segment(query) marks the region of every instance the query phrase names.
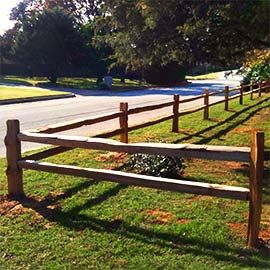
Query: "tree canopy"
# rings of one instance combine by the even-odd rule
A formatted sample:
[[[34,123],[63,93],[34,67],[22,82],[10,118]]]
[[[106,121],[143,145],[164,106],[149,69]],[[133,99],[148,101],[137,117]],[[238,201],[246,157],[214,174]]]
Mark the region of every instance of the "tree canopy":
[[[9,31],[1,38],[5,55],[11,55],[8,47],[12,47],[16,54],[16,58],[35,68],[42,66],[47,67],[46,71],[56,74],[61,65],[78,62],[82,65],[86,60],[94,66],[98,76],[104,74],[108,66],[117,66],[122,70],[132,70],[141,72],[152,77],[161,77],[160,74],[166,74],[166,69],[172,74],[164,81],[182,77],[178,69],[193,67],[199,64],[209,64],[222,67],[224,69],[241,65],[247,52],[256,49],[263,50],[269,46],[269,31],[268,27],[269,13],[269,4],[268,0],[255,1],[251,0],[222,0],[218,1],[206,0],[197,1],[189,0],[65,0],[23,0],[11,11],[11,18],[17,21],[14,29]],[[56,76],[51,74],[51,79]]]
[[[173,61],[185,65],[193,64],[199,62],[217,63],[225,67],[234,63],[240,63],[246,51],[255,48],[261,48],[269,45],[268,24],[269,12],[268,1],[254,1],[250,0],[242,1],[225,0],[219,1],[161,0],[136,0],[132,1],[120,0],[116,1],[110,0],[104,0],[101,6],[103,16],[96,17],[96,32],[98,41],[110,44],[114,50],[115,57],[119,63],[125,63],[135,69],[147,66],[165,65]]]
[[[38,69],[49,78],[51,82],[55,83],[59,74],[61,68],[66,65],[78,62],[82,59],[82,55],[79,54],[83,46],[83,39],[76,26],[75,20],[62,9],[58,7],[51,9],[45,9],[39,14],[31,17],[31,19],[24,20],[22,23],[22,30],[17,34],[14,47],[15,53],[18,59],[19,59],[32,69]]]

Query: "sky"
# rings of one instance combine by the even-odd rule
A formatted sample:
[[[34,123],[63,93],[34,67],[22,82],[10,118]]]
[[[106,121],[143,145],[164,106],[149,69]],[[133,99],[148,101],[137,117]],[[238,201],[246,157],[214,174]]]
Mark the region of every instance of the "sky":
[[[0,35],[4,33],[5,31],[6,30],[12,28],[14,22],[10,21],[9,19],[9,15],[12,8],[16,6],[16,4],[20,2],[20,0],[0,0]]]

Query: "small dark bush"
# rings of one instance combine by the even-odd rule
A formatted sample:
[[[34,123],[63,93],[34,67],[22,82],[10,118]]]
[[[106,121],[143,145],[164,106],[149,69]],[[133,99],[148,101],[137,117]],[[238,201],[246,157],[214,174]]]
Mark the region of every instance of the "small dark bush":
[[[108,87],[109,86],[104,83],[101,83],[98,85],[98,89],[103,90],[110,90],[110,88]]]
[[[165,66],[154,66],[148,67],[145,71],[144,77],[147,83],[159,85],[166,84],[176,84],[184,81],[185,79],[186,71],[184,67],[180,65],[175,62],[171,62]]]
[[[173,178],[178,178],[183,171],[184,167],[183,160],[179,158],[175,157],[170,157],[157,155],[139,154],[133,154],[125,165],[127,171],[146,175],[155,176]]]

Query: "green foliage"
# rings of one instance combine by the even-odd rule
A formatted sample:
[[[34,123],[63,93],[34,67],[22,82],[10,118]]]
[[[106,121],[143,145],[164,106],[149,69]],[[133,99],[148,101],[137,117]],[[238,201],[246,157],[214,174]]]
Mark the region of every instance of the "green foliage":
[[[246,80],[249,81],[253,80],[254,81],[265,80],[269,80],[270,76],[270,49],[266,50],[255,50],[247,53],[246,58],[244,65],[248,72],[247,73],[245,77]]]
[[[182,159],[177,157],[171,157],[158,155],[138,154],[133,154],[130,158],[126,164],[125,163],[125,168],[129,171],[131,171],[142,174],[147,175],[163,177],[172,178],[178,178],[183,171],[184,167]]]
[[[13,8],[11,14],[11,18],[19,22],[23,21],[30,16],[38,14],[42,10],[47,9],[51,9],[59,7],[65,10],[67,14],[71,15],[76,18],[76,21],[80,23],[84,23],[92,18],[90,17],[98,14],[98,7],[100,4],[101,0],[44,0],[21,0],[16,7]]]
[[[176,84],[185,80],[185,69],[181,66],[174,62],[171,62],[164,66],[152,66],[147,68],[144,73],[144,79],[145,79],[147,83],[160,85],[161,84]]]
[[[267,1],[237,1],[233,0],[217,1],[163,0],[159,1],[147,0],[139,0],[131,1],[121,0],[117,1],[107,0],[101,5],[104,16],[95,17],[96,29],[96,38],[101,44],[108,43],[114,50],[114,56],[118,63],[127,65],[132,70],[146,69],[152,66],[166,66],[171,60],[185,66],[194,65],[199,62],[217,64],[225,67],[242,63],[243,57],[246,51],[252,48],[260,48],[268,46],[269,42],[268,27],[269,10]]]
[[[17,58],[19,59],[34,71],[39,71],[45,75],[52,83],[56,83],[58,77],[61,69],[66,66],[77,63],[84,57],[79,53],[83,48],[82,42],[83,40],[76,25],[74,18],[66,13],[62,8],[55,8],[50,10],[44,10],[39,14],[23,21],[22,26],[22,30],[18,32],[16,39],[14,48]]]
[[[266,63],[258,63],[251,67],[250,71],[247,73],[246,78],[248,81],[252,81],[269,80],[270,76],[270,65]]]

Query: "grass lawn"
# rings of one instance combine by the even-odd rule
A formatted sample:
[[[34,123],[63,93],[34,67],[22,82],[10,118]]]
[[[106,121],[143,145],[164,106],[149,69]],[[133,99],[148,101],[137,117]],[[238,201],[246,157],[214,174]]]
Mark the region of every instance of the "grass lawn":
[[[213,80],[218,79],[218,73],[220,72],[214,72],[210,73],[201,75],[193,76],[186,76],[186,79],[191,80]]]
[[[6,86],[0,85],[0,100],[2,100],[16,98],[34,97],[39,96],[48,96],[53,95],[66,94],[66,92],[43,89],[35,87],[19,86]]]
[[[60,87],[70,88],[87,89],[97,89],[96,82],[96,78],[59,78],[57,82],[57,86]],[[36,77],[32,78],[12,76],[7,76],[0,78],[0,83],[11,83],[21,85],[35,86],[50,87],[51,85],[49,81],[46,78],[42,77]],[[147,86],[146,84],[143,84],[136,80],[131,80],[127,79],[126,78],[125,83],[121,83],[120,79],[116,78],[114,78],[114,82],[112,88],[112,90],[138,89],[141,89]]]
[[[245,249],[245,243],[247,226],[248,202],[162,191],[106,182],[100,182],[67,176],[29,171],[24,171],[24,182],[27,198],[19,202],[6,200],[5,159],[0,159],[0,215],[0,269],[170,269],[270,269],[270,258],[265,249],[259,252]],[[202,112],[194,113],[180,118],[180,134],[171,133],[171,121],[135,131],[130,134],[130,141],[172,142],[177,143],[188,142],[203,144],[250,146],[250,131],[255,128],[266,131],[266,147],[270,149],[270,114],[269,97],[264,96],[252,101],[245,97],[243,106],[238,105],[238,101],[230,102],[230,112],[224,112],[224,103],[210,108],[211,120],[202,121]],[[192,180],[248,187],[248,163],[210,161],[187,159],[183,178]],[[51,162],[97,168],[116,168],[122,166],[128,157],[122,154],[77,149],[47,159]],[[269,169],[265,168],[263,199],[263,212],[260,238],[270,242],[270,204]]]

